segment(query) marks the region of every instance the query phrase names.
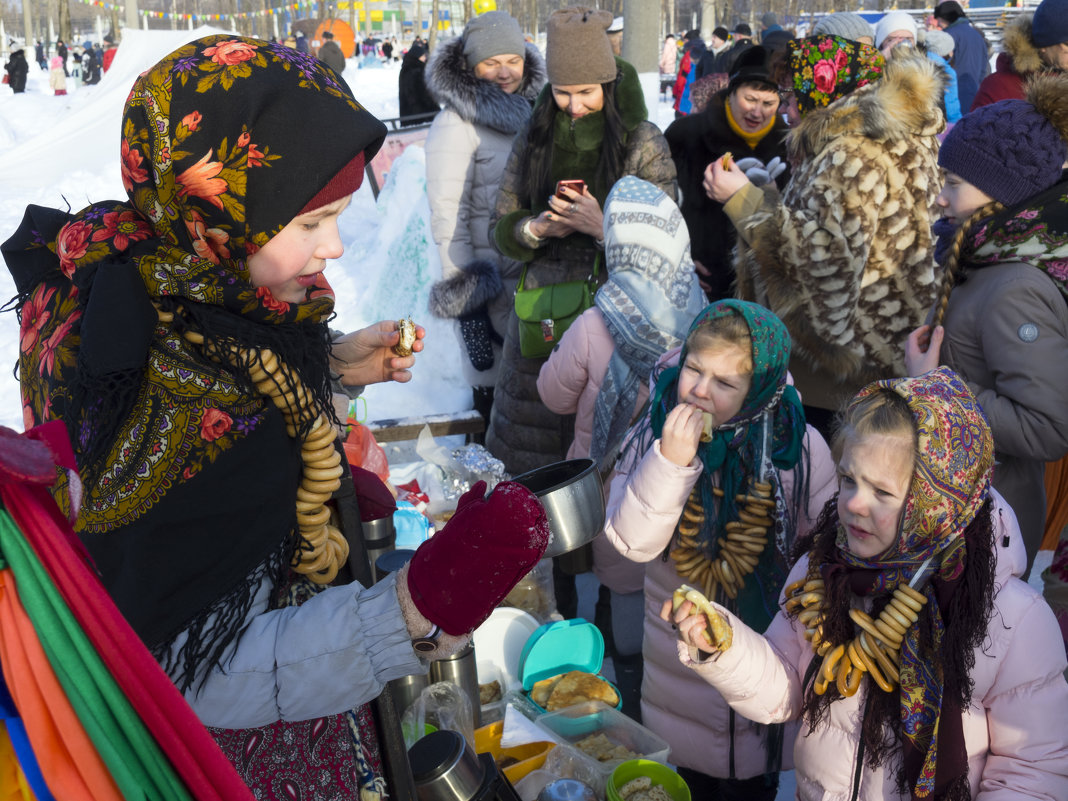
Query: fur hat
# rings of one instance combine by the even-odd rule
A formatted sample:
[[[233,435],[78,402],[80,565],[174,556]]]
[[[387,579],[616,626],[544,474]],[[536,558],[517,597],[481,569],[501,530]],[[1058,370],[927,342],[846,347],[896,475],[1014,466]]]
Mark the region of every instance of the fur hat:
[[[964,116],[948,134],[939,151],[939,164],[943,169],[956,174],[1002,204],[1012,206],[1056,184],[1061,178],[1063,165],[1068,154],[1068,74],[1037,76],[1028,85],[1026,100],[1010,99],[984,106]]]
[[[549,82],[555,86],[566,85],[603,84],[615,80],[617,71],[614,54],[606,32],[613,20],[611,12],[581,7],[575,7],[554,11],[548,20],[546,52],[545,58]]]
[[[506,54],[524,57],[526,52],[523,34],[516,20],[505,11],[489,11],[478,16],[468,22],[462,35],[463,52],[469,67],[473,69],[481,61],[496,56]]]
[[[1068,0],[1043,0],[1034,13],[1032,25],[1032,39],[1036,47],[1042,48],[1068,42]]]
[[[767,50],[762,46],[757,45],[748,49],[739,55],[729,76],[728,93],[732,93],[743,84],[755,82],[760,82],[768,85],[767,88],[772,91],[778,91],[778,86],[770,76],[768,67]]]
[[[915,19],[905,11],[892,11],[881,18],[875,26],[875,47],[880,48],[885,40],[893,33],[900,30],[909,31],[915,41],[917,34],[917,25]]]
[[[812,31],[812,35],[832,35],[852,41],[859,41],[863,37],[869,37],[874,43],[875,35],[875,30],[873,26],[858,14],[851,12],[836,12],[820,18],[815,24]]]

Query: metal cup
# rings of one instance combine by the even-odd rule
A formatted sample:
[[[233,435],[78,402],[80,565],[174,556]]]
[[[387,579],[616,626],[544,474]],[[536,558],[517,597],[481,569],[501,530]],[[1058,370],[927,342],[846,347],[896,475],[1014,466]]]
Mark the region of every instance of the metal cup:
[[[374,581],[380,580],[383,574],[377,569],[377,561],[380,556],[395,549],[396,535],[392,515],[389,515],[380,519],[362,522],[364,544],[371,567]]]
[[[478,728],[481,724],[481,705],[474,648],[473,644],[469,644],[465,648],[449,657],[432,662],[430,669],[430,678],[432,682],[449,681],[460,687],[470,700],[472,711],[474,727]]]

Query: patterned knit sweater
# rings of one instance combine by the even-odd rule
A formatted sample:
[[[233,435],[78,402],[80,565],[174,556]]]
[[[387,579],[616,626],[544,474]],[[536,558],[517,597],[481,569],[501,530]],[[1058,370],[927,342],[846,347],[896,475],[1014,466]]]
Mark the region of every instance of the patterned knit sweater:
[[[941,186],[936,135],[945,124],[939,101],[944,87],[935,65],[921,56],[896,58],[888,64],[884,78],[804,117],[787,141],[795,171],[781,198],[775,187],[744,187],[724,207],[739,233],[736,261],[738,297],[764,303],[785,321],[794,340],[795,355],[814,373],[836,383],[840,392],[850,394],[869,380],[904,374],[903,347],[908,333],[923,322],[938,290],[931,226],[937,215],[935,200]]]

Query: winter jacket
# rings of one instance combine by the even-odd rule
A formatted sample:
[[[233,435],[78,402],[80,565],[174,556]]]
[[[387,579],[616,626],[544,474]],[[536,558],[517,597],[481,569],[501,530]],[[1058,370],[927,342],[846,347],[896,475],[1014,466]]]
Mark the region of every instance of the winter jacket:
[[[609,541],[628,559],[645,564],[644,660],[645,670],[642,691],[642,722],[670,744],[670,762],[716,777],[747,778],[778,770],[765,745],[766,727],[732,713],[718,692],[680,664],[675,649],[676,633],[658,616],[662,604],[683,581],[674,568],[674,562],[664,557],[685,503],[702,470],[699,462],[681,468],[662,456],[658,439],[636,465],[620,462],[609,494],[605,532]],[[793,537],[805,535],[836,488],[836,475],[829,448],[821,436],[810,425],[803,444],[808,457],[809,497],[807,507],[798,511],[799,525]],[[782,770],[791,768],[791,741],[798,727],[790,726],[782,756]],[[791,497],[794,476],[792,471],[781,473],[785,497]],[[677,350],[665,361],[677,361]]]
[[[49,86],[54,91],[61,91],[65,92],[67,87],[66,81],[66,77],[63,72],[62,68],[58,67],[49,71]]]
[[[1065,722],[1068,718],[1068,687],[1062,674],[1067,664],[1056,621],[1040,594],[1017,578],[1024,569],[1024,550],[1012,510],[995,491],[996,586],[987,638],[975,651],[971,705],[963,716],[963,732],[968,758],[968,777],[973,801],[1008,801],[1023,798],[1056,800],[1068,798],[1068,740],[1065,736]],[[801,682],[814,656],[801,625],[780,611],[763,637],[723,610],[734,632],[731,648],[700,663],[683,643],[676,644],[681,662],[698,676],[715,685],[739,714],[767,723],[799,719],[801,712]],[[893,763],[873,770],[859,759],[858,746],[863,706],[873,685],[867,678],[855,696],[835,700],[817,730],[796,738],[794,752],[797,798],[806,801],[890,801],[909,797],[897,793]],[[787,583],[806,576],[807,556],[796,563]]]
[[[734,230],[721,204],[709,198],[703,188],[704,171],[710,162],[728,152],[732,153],[735,161],[753,156],[766,164],[775,157],[786,158],[785,138],[788,129],[784,120],[778,115],[770,132],[753,149],[729,127],[726,115],[727,90],[714,95],[705,110],[676,120],[666,129],[665,134],[677,172],[682,199],[681,209],[690,234],[692,259],[706,267],[712,274],[706,281],[712,285],[712,290],[708,295],[710,302],[731,296],[734,277],[732,254],[735,238]],[[779,176],[776,183],[780,188],[786,185],[789,175],[788,169]]]
[[[697,77],[697,68],[706,50],[704,43],[700,40],[693,40],[684,55],[678,71],[673,92],[675,100],[673,106],[676,112],[681,115],[689,114],[691,110],[690,88]]]
[[[336,41],[332,40],[326,40],[319,49],[317,55],[318,59],[326,64],[339,75],[343,73],[346,65],[346,60],[340,47]]]
[[[954,54],[953,65],[958,77],[958,91],[961,109],[970,109],[980,84],[990,73],[988,46],[983,34],[971,25],[967,18],[960,18],[943,30],[954,39]]]
[[[596,402],[616,347],[600,310],[594,307],[584,312],[566,332],[548,359],[543,363],[537,381],[537,387],[541,400],[551,412],[562,415],[575,414],[574,438],[566,455],[568,459],[588,457],[590,453]],[[598,536],[593,543],[595,573],[602,584],[617,592],[623,593],[641,591],[644,572],[640,566],[620,557],[604,536]],[[648,382],[642,381],[633,413],[638,414],[649,397]],[[606,485],[606,495],[611,489]]]
[[[538,399],[536,380],[543,360],[522,357],[519,346],[518,321],[513,308],[510,314],[489,428],[486,437],[487,447],[513,475],[562,459],[572,440],[572,421],[550,412]],[[525,219],[548,208],[547,198],[522,195],[526,177],[528,140],[526,127],[517,135],[503,175],[492,220],[494,244],[503,256],[529,264],[525,287],[532,288],[588,278],[601,255],[592,237],[578,233],[536,245],[520,232]],[[634,175],[654,184],[670,197],[675,197],[675,171],[666,142],[657,127],[648,121],[642,89],[633,67],[617,58],[619,73],[615,93],[617,107],[627,136],[622,175]],[[582,178],[602,207],[610,187],[597,187],[595,178],[601,143],[601,114],[587,116],[570,126],[565,116],[555,131],[551,180]],[[536,104],[552,103],[551,87],[545,86]]]
[[[427,166],[427,194],[431,212],[431,228],[442,265],[442,279],[431,291],[430,310],[437,317],[455,319],[487,308],[494,331],[503,340],[521,265],[499,255],[490,240],[490,220],[515,133],[528,122],[533,102],[545,84],[545,69],[542,57],[534,45],[526,45],[524,80],[515,94],[505,93],[492,82],[477,79],[467,64],[460,37],[439,45],[427,62],[428,89],[444,108],[433,121],[425,143]],[[492,343],[494,366],[481,372],[474,368],[460,337],[464,377],[474,386],[495,386],[501,355],[500,342]]]
[[[101,64],[103,72],[106,73],[110,68],[116,56],[118,47],[115,45],[109,45],[103,52],[101,58]]]
[[[568,459],[589,456],[591,445],[595,405],[611,359],[615,351],[615,343],[598,308],[594,307],[585,311],[565,333],[549,358],[542,365],[537,381],[537,388],[542,401],[549,410],[559,415],[576,414],[574,439],[566,455]],[[648,397],[648,383],[642,382],[634,412],[638,412]]]
[[[959,373],[969,385],[986,414],[994,436],[996,459],[994,485],[1015,511],[1026,547],[1028,571],[1038,550],[1044,530],[1046,507],[1044,480],[1045,462],[1060,460],[1068,451],[1068,305],[1050,277],[1036,267],[1018,263],[1003,263],[968,270],[964,281],[952,291],[944,321],[945,335],[941,350],[941,361]]]
[[[936,134],[945,126],[941,107],[942,82],[935,64],[919,53],[898,56],[888,63],[882,80],[805,115],[787,140],[796,168],[782,197],[774,187],[744,186],[723,207],[739,233],[735,264],[739,297],[766,305],[785,322],[793,338],[794,349],[790,369],[806,404],[832,410],[871,380],[904,374],[903,349],[907,334],[923,321],[938,291],[931,226],[939,213],[935,203],[941,184]]]
[[[422,47],[413,46],[404,56],[398,78],[399,114],[402,118],[438,112],[440,107],[428,90],[425,81],[425,64],[418,57],[426,51]],[[415,120],[409,124],[423,124],[429,120]]]
[[[659,71],[662,77],[667,76],[674,76],[676,73],[678,57],[678,49],[675,39],[665,40],[658,64]]]
[[[1031,74],[1047,69],[1039,51],[1031,39],[1032,15],[1022,15],[1014,18],[1005,26],[1002,41],[1002,52],[998,54],[994,72],[984,78],[970,106],[970,110],[1005,99],[1025,99],[1024,83]]]
[[[20,50],[13,52],[5,65],[5,69],[8,75],[8,81],[13,93],[23,93],[25,90],[28,72],[28,64],[26,60],[24,51]]]
[[[927,57],[940,67],[946,80],[945,88],[943,94],[943,105],[947,124],[957,123],[962,115],[958,91],[958,80],[954,68],[941,56],[931,51],[927,51]]]

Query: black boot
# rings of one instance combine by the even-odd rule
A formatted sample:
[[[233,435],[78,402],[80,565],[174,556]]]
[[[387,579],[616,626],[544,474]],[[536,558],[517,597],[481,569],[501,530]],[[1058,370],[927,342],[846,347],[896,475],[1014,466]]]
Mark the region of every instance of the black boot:
[[[643,655],[639,653],[623,656],[617,654],[612,657],[615,674],[615,683],[619,690],[622,700],[622,711],[630,718],[641,723],[641,688],[644,670]]]
[[[485,431],[489,424],[490,417],[494,396],[494,386],[474,386],[472,389],[474,409],[481,415],[485,423],[483,431],[472,436],[472,441],[483,446],[485,442]]]

